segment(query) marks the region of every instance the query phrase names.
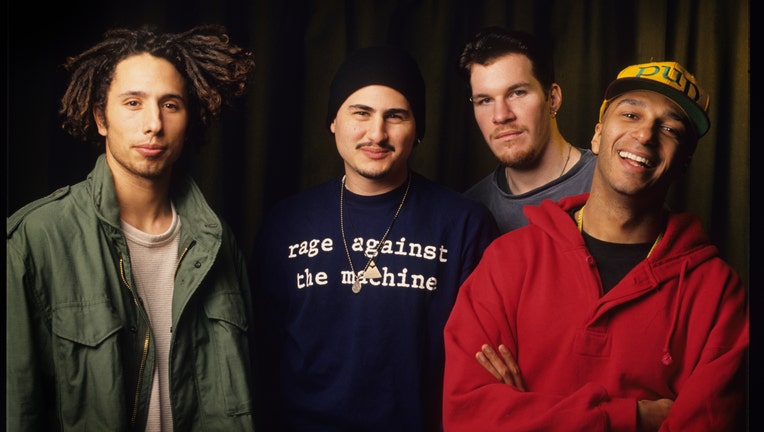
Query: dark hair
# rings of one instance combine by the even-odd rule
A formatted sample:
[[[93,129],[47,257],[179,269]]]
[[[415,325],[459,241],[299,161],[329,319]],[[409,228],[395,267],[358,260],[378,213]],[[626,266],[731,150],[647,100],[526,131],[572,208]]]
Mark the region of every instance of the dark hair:
[[[198,26],[179,34],[160,34],[147,27],[135,30],[129,29],[113,29],[106,32],[103,41],[76,56],[68,58],[64,66],[71,74],[70,82],[64,95],[59,113],[64,116],[62,127],[70,134],[84,140],[101,141],[93,115],[93,108],[105,109],[107,94],[117,64],[129,56],[146,53],[171,62],[184,78],[189,96],[189,130],[209,126],[210,120],[218,118],[224,105],[230,105],[231,99],[244,93],[248,76],[255,66],[252,52],[230,43],[224,26],[212,24]]]
[[[539,39],[528,33],[520,31],[512,31],[501,27],[492,26],[483,29],[465,44],[459,56],[457,64],[458,71],[469,84],[472,64],[488,65],[498,58],[508,54],[514,53],[524,55],[530,60],[534,77],[540,82],[545,93],[548,97],[548,90],[555,81],[553,55],[551,49]]]

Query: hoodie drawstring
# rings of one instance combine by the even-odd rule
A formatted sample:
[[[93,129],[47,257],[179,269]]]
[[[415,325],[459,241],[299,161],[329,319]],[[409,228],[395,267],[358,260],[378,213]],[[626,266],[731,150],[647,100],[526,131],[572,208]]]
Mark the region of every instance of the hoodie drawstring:
[[[680,305],[685,276],[688,266],[688,262],[685,260],[682,265],[680,273],[676,296],[675,295],[674,314],[671,326],[667,335],[663,350],[663,355],[660,362],[665,366],[669,366],[673,362],[673,358],[670,352],[671,339],[676,328],[679,318]]]

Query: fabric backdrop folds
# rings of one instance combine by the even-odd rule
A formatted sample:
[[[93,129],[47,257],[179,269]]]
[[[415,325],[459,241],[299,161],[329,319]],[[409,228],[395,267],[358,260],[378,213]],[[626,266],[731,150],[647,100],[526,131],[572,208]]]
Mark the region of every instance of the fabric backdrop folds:
[[[6,15],[8,60],[7,139],[7,214],[61,186],[81,180],[91,168],[96,152],[62,133],[57,112],[65,83],[64,60],[94,43],[110,27],[152,24],[169,31],[182,31],[196,24],[216,22],[226,25],[234,42],[253,49],[257,65],[247,96],[237,102],[210,134],[211,142],[201,150],[194,167],[198,181],[215,209],[232,225],[247,253],[264,211],[277,200],[339,174],[343,166],[324,122],[329,83],[333,73],[348,51],[364,46],[386,43],[404,46],[419,62],[427,84],[427,134],[414,153],[411,166],[432,179],[462,192],[496,165],[475,124],[465,85],[455,71],[455,59],[461,44],[484,25],[499,25],[529,31],[548,39],[555,46],[556,78],[563,88],[563,102],[558,117],[564,137],[581,148],[589,146],[605,86],[626,65],[653,60],[676,60],[691,70],[711,95],[711,131],[701,140],[688,175],[671,193],[671,207],[696,212],[722,253],[748,285],[749,270],[750,114],[749,2],[744,0],[637,0],[629,3],[605,0],[490,1],[404,0],[393,1],[321,0],[308,1],[276,0],[225,1],[193,0],[86,2],[53,2],[42,11],[34,2],[8,2]],[[43,11],[54,22],[42,24]]]

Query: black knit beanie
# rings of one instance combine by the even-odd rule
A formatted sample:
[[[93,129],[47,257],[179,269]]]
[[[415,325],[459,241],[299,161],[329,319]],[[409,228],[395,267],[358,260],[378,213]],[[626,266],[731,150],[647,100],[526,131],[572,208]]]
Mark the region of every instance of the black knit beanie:
[[[417,136],[420,140],[424,137],[425,127],[425,86],[423,78],[416,62],[409,54],[399,48],[388,46],[378,46],[362,49],[351,53],[337,71],[330,87],[326,124],[328,128],[335,118],[340,107],[349,96],[359,89],[369,85],[384,85],[396,90],[405,96],[412,109],[416,122]]]

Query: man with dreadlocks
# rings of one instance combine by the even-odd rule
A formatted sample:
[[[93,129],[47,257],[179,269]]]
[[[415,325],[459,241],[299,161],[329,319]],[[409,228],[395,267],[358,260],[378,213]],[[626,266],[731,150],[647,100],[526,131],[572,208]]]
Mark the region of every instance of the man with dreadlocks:
[[[67,60],[65,67],[73,74],[62,101],[63,127],[74,136],[104,144],[104,151],[85,180],[27,205],[7,219],[7,311],[6,430],[189,431],[252,431],[249,333],[252,307],[244,258],[228,226],[209,207],[199,189],[178,162],[200,130],[218,117],[233,97],[242,95],[254,66],[253,53],[231,43],[223,27],[203,25],[179,34],[160,34],[148,29],[107,31],[102,42]]]

